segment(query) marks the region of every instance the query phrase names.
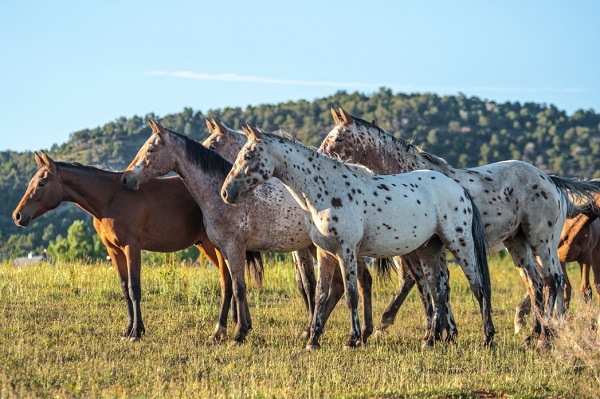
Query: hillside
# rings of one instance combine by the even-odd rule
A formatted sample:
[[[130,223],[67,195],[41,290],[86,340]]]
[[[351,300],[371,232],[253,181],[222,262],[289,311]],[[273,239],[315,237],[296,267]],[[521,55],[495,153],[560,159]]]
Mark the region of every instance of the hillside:
[[[119,118],[100,127],[78,131],[71,134],[68,142],[45,149],[54,160],[71,161],[96,165],[113,170],[122,170],[130,161],[151,132],[145,121],[153,117],[169,128],[200,141],[208,135],[205,117],[213,117],[233,128],[239,128],[241,123],[249,123],[268,130],[283,130],[291,133],[307,145],[318,146],[333,125],[329,107],[341,106],[350,113],[367,120],[375,119],[382,128],[398,137],[410,139],[430,152],[443,157],[451,164],[462,167],[469,167],[509,159],[519,159],[532,163],[549,173],[577,177],[600,177],[600,115],[592,110],[581,110],[569,115],[551,105],[532,103],[497,103],[463,95],[442,97],[432,94],[402,94],[383,88],[371,95],[342,92],[312,101],[303,101],[214,110],[204,113],[187,108],[177,114],[161,116],[150,114],[141,117]],[[11,220],[12,211],[25,191],[28,181],[37,168],[32,152],[19,153],[6,151],[0,153],[0,190],[2,197],[0,204],[0,254],[20,256],[32,250],[37,253],[59,234],[66,235],[67,228],[77,219],[92,219],[72,204],[63,205],[57,210],[41,217],[25,229],[17,228]]]

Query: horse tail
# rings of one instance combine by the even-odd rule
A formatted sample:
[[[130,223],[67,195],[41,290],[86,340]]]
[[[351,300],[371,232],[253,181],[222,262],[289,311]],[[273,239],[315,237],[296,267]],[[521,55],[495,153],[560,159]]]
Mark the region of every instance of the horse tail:
[[[473,238],[474,244],[476,261],[483,280],[482,283],[482,289],[485,299],[486,297],[489,301],[491,297],[491,284],[488,261],[487,260],[487,248],[486,235],[479,210],[469,192],[465,189],[465,194],[471,203],[473,211],[473,216],[471,230]]]
[[[252,281],[253,286],[257,289],[261,289],[264,271],[260,252],[251,252],[249,250],[246,254],[246,261],[247,269]]]
[[[588,215],[593,214],[597,217],[600,217],[600,179],[584,180],[578,180],[571,178],[567,178],[554,175],[547,175],[567,201],[567,217],[571,218],[583,212]]]
[[[376,261],[374,263],[377,275],[381,279],[386,282],[391,280],[391,270],[393,269],[397,271],[399,267],[398,266],[393,258],[376,258]]]

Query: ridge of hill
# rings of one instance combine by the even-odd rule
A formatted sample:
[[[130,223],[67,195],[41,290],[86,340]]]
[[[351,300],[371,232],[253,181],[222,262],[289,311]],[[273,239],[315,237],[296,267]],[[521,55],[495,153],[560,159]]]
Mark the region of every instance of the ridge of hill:
[[[390,89],[383,88],[370,95],[340,91],[328,97],[313,100],[211,110],[204,113],[186,107],[182,112],[159,117],[151,112],[143,117],[119,118],[100,127],[73,132],[66,143],[54,145],[45,151],[55,160],[95,165],[114,170],[123,170],[150,134],[146,121],[151,117],[169,128],[196,140],[203,140],[208,134],[204,118],[213,117],[231,128],[239,128],[243,122],[268,130],[282,130],[290,133],[307,145],[318,146],[333,125],[329,108],[341,106],[349,113],[366,120],[376,120],[379,126],[398,137],[409,139],[429,152],[441,156],[454,166],[471,167],[508,159],[518,159],[530,162],[546,172],[566,176],[585,178],[600,177],[600,115],[593,110],[578,110],[571,116],[551,105],[528,102],[523,104],[516,102],[498,103],[460,94],[455,96],[440,96],[433,94],[415,94],[393,93]],[[0,190],[3,199],[0,203],[0,255],[21,256],[29,251],[40,252],[58,234],[65,236],[69,226],[77,219],[91,220],[90,216],[72,204],[64,204],[36,220],[26,229],[17,228],[12,221],[11,214],[24,192],[37,167],[33,154],[29,152],[0,151]]]

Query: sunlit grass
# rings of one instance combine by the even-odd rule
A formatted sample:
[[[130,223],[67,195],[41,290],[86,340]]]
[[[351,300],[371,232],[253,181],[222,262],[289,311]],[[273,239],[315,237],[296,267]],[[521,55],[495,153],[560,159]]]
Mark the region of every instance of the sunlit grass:
[[[507,259],[495,258],[491,262],[493,288],[493,314],[497,332],[495,350],[484,349],[481,318],[462,272],[452,265],[452,302],[459,329],[459,342],[454,345],[441,344],[432,349],[422,349],[420,340],[424,331],[422,304],[414,291],[400,311],[396,322],[383,337],[358,350],[341,350],[349,329],[348,314],[342,300],[327,325],[320,352],[305,352],[303,342],[298,337],[306,323],[305,307],[296,291],[291,263],[266,263],[263,290],[248,290],[254,327],[245,346],[233,348],[228,343],[210,344],[206,342],[216,323],[220,298],[217,270],[170,264],[160,267],[144,267],[142,271],[143,311],[147,333],[140,343],[122,342],[119,337],[126,324],[125,304],[122,300],[116,272],[109,263],[89,265],[73,263],[17,268],[8,263],[0,265],[0,397],[232,397],[275,398],[352,397],[482,397],[503,396],[526,397],[593,397],[599,393],[597,347],[595,355],[585,356],[576,351],[582,347],[578,337],[598,345],[598,332],[591,330],[590,311],[575,291],[570,312],[574,331],[563,334],[550,351],[538,352],[524,343],[525,335],[514,336],[512,323],[514,308],[525,292],[518,275]],[[386,284],[375,280],[374,317],[378,319],[395,289],[395,282]],[[578,270],[573,269],[569,272],[575,287],[579,282]]]

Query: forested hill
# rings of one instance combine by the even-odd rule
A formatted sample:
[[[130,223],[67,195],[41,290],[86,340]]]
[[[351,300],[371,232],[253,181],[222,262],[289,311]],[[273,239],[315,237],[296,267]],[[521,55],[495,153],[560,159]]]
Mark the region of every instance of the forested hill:
[[[535,103],[497,103],[463,95],[442,97],[431,94],[395,94],[386,88],[371,95],[342,92],[312,101],[300,101],[244,108],[227,108],[204,113],[187,108],[177,114],[162,116],[150,114],[143,117],[121,118],[96,128],[82,130],[71,134],[69,141],[46,150],[53,159],[97,165],[114,170],[122,170],[130,161],[151,132],[145,121],[153,117],[167,127],[197,140],[207,137],[205,117],[213,117],[230,127],[240,128],[241,123],[249,123],[267,130],[283,130],[291,133],[307,145],[318,146],[333,125],[330,108],[341,106],[349,113],[367,120],[375,120],[382,128],[398,137],[410,139],[431,153],[441,156],[454,166],[470,167],[507,159],[520,159],[534,164],[549,173],[585,178],[600,177],[600,115],[591,110],[581,110],[569,115],[553,106]],[[40,218],[25,229],[17,228],[12,221],[11,214],[36,169],[33,153],[0,152],[0,190],[2,197],[0,204],[0,254],[16,256],[32,250],[38,252],[59,234],[66,235],[66,230],[75,219],[91,219],[85,213],[72,205],[64,206]]]

